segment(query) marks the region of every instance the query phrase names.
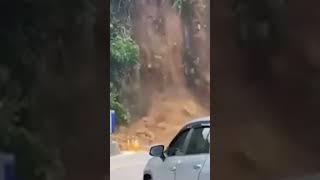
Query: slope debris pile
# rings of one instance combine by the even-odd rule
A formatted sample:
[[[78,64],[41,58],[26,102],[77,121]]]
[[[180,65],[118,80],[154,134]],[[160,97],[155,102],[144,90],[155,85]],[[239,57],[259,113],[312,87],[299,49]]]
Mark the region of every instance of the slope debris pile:
[[[179,94],[174,95],[175,93],[170,96],[167,94],[162,94],[154,101],[150,108],[149,113],[145,116],[138,120],[127,128],[123,127],[119,129],[119,133],[117,134],[115,139],[121,144],[121,148],[128,150],[128,140],[132,138],[136,139],[140,143],[140,148],[144,149],[148,149],[150,145],[155,144],[163,144],[167,145],[172,138],[181,128],[181,126],[191,119],[199,117],[208,115],[208,110],[197,103],[193,96],[186,94]]]

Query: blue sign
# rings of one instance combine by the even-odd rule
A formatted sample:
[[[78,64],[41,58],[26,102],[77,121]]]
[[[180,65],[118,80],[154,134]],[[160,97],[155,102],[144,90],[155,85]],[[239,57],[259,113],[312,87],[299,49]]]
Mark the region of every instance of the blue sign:
[[[110,124],[110,134],[114,133],[116,129],[116,115],[114,110],[110,110],[110,120],[109,118]]]
[[[13,155],[4,153],[0,153],[0,180],[16,180],[15,163],[15,157]]]

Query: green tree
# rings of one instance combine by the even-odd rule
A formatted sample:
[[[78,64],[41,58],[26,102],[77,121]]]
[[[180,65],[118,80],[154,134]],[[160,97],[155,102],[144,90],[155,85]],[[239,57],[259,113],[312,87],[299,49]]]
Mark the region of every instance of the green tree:
[[[111,40],[111,51],[110,76],[111,80],[115,85],[115,86],[119,88],[119,84],[125,76],[127,74],[132,70],[134,66],[138,64],[138,53],[139,49],[138,46],[130,37],[123,35],[118,34],[113,38]]]
[[[121,89],[121,82],[125,80],[132,71],[135,66],[139,64],[139,48],[135,41],[131,37],[131,12],[133,5],[131,1],[111,1],[111,11],[110,34],[110,50],[111,54],[110,65],[110,102],[111,108],[115,110],[117,115],[117,119],[120,124],[127,124],[130,120],[130,114],[124,104],[122,103],[121,98],[119,93]]]

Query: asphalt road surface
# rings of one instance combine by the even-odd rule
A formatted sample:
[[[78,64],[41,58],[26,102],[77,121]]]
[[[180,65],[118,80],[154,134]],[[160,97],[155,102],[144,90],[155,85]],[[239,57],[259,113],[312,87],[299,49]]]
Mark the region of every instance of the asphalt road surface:
[[[119,155],[111,156],[110,159],[110,180],[142,180],[143,178],[143,170],[147,162],[150,158],[150,156],[145,152],[140,152],[138,153],[126,153]]]

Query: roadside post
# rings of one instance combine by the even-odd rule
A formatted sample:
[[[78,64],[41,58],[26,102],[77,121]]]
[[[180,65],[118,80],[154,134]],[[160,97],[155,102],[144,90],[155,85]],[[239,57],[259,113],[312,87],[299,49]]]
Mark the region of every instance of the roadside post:
[[[112,140],[111,135],[111,134],[115,133],[116,129],[116,114],[114,110],[110,110],[110,117],[109,121],[110,125],[110,156],[114,156],[115,155],[120,154],[120,149],[118,143]]]
[[[15,159],[14,155],[6,153],[4,153],[0,152],[0,180],[16,180],[15,163]]]
[[[116,115],[114,110],[110,110],[110,134],[111,134],[115,133],[116,127]]]

